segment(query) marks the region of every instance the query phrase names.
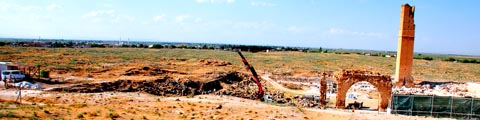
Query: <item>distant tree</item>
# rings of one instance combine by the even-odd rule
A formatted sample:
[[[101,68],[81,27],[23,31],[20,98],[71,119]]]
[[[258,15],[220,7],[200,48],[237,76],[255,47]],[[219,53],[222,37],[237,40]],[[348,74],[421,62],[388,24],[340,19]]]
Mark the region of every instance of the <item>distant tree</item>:
[[[318,51],[321,53],[323,50],[321,46]]]
[[[59,42],[54,42],[52,45],[52,47],[58,48],[59,47],[64,47],[64,44]]]
[[[185,44],[181,44],[180,43],[179,48],[187,48]]]
[[[195,49],[195,47],[193,46],[187,46],[187,49]]]
[[[459,62],[464,63],[480,63],[480,60],[472,59],[461,59],[463,60],[458,60]]]
[[[96,48],[94,47],[99,48],[105,48],[106,46],[102,44],[97,44],[95,43],[91,45],[92,48]]]
[[[173,45],[171,45],[168,47],[173,49],[178,47],[176,47],[176,46],[172,44]]]
[[[65,46],[66,47],[72,47],[74,45],[72,41],[70,41],[66,43]]]
[[[160,44],[153,44],[152,47],[153,48],[160,49],[158,48],[163,48],[165,47]]]
[[[0,46],[5,46],[7,44],[4,42],[0,42]]]
[[[457,60],[455,58],[449,57],[448,59],[444,59],[443,61],[447,61],[452,62]]]
[[[424,58],[422,59],[426,60],[430,61],[434,59],[433,58],[429,56],[422,57]]]

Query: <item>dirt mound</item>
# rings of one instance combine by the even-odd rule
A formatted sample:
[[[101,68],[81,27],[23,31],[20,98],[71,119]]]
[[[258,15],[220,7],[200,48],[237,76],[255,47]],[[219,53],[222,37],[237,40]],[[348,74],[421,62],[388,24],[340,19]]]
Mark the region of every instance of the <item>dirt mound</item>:
[[[175,71],[177,70],[170,70],[162,69],[158,67],[153,68],[146,66],[145,67],[139,68],[133,68],[126,70],[124,74],[122,75],[130,76],[139,75],[150,76],[154,76],[162,74],[186,74],[186,73]]]
[[[210,60],[200,60],[200,63],[204,65],[219,66],[223,66],[232,65],[230,62],[224,61]]]

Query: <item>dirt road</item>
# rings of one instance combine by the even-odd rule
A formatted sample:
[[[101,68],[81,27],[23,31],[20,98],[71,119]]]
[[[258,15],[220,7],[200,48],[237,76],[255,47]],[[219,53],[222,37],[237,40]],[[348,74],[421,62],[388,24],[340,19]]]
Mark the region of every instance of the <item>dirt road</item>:
[[[306,93],[308,91],[300,90],[293,90],[286,88],[283,86],[279,84],[269,77],[271,75],[269,74],[265,74],[261,76],[261,78],[267,81],[276,89],[286,92],[294,94],[298,94],[302,95]]]

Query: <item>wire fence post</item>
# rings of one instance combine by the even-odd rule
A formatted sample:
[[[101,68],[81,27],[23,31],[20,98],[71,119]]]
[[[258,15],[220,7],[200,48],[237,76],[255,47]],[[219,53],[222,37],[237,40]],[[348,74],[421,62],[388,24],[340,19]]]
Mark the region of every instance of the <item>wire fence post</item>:
[[[393,96],[396,96],[392,94],[392,95],[391,99],[392,97],[391,103],[391,107],[392,111],[390,112],[397,114],[395,106],[395,104],[397,101],[396,102],[396,97]],[[395,102],[395,103],[394,104],[394,102]]]
[[[431,112],[430,110],[431,116],[433,116],[433,112],[434,104],[433,103],[435,96],[434,95],[430,97],[431,99],[431,104],[430,108],[431,106]]]
[[[410,95],[411,99],[412,97],[411,102],[410,115],[413,115],[413,113],[414,101],[415,95]]]
[[[471,109],[469,119],[472,119],[473,115],[475,115],[475,113],[473,111],[474,97],[472,97],[471,100],[471,106],[470,111]]]
[[[452,118],[453,108],[454,104],[454,100],[452,96],[450,96],[451,100],[451,104],[450,113],[450,118]]]

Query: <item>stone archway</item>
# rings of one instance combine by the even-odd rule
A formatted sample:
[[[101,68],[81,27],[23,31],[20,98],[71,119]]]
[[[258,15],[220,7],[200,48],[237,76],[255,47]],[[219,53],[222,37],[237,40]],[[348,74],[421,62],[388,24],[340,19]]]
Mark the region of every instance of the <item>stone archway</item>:
[[[380,94],[381,97],[379,107],[378,105],[379,110],[383,111],[388,107],[388,103],[391,97],[391,93],[392,83],[391,79],[389,75],[373,74],[371,73],[373,72],[365,71],[353,70],[347,71],[343,70],[343,71],[336,75],[335,77],[337,82],[337,86],[336,107],[342,109],[346,108],[345,107],[345,101],[346,95],[350,87],[354,84],[358,82],[364,81],[368,82],[373,85],[377,89]]]

